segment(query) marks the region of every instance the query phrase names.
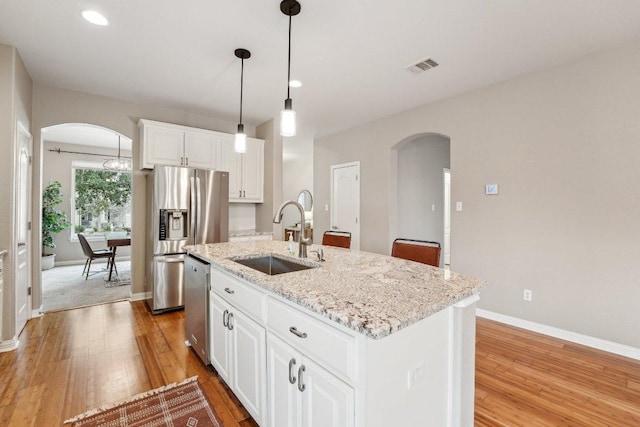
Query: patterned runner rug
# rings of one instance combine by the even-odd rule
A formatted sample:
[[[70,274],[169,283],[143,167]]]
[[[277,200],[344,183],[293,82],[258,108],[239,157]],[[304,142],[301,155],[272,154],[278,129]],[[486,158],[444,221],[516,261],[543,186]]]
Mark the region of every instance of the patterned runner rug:
[[[179,384],[175,383],[131,397],[127,400],[92,410],[65,421],[65,424],[70,424],[74,427],[101,426],[105,425],[123,427],[134,426],[138,427],[153,426],[175,426],[202,427],[206,426],[221,427],[221,423],[217,419],[211,407],[198,383],[197,376],[185,380]]]

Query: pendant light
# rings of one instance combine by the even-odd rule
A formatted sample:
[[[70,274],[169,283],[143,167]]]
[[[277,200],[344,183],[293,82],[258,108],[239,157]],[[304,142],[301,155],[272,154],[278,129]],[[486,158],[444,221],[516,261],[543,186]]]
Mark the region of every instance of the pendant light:
[[[131,171],[132,167],[131,160],[126,158],[121,158],[120,154],[121,148],[121,137],[122,136],[118,135],[118,154],[117,158],[107,159],[109,160],[104,161],[103,166],[105,170],[117,172]]]
[[[244,126],[242,122],[242,115],[243,93],[243,80],[244,60],[250,58],[251,54],[248,50],[240,48],[235,50],[235,56],[241,59],[241,79],[240,102],[240,115],[239,122],[236,135],[235,136],[234,148],[236,153],[246,153],[246,135],[244,131]]]
[[[291,58],[291,26],[292,16],[299,14],[301,10],[301,6],[299,2],[295,0],[283,0],[280,4],[280,11],[289,17],[288,51],[288,64],[287,87],[287,97],[284,108],[281,113],[280,134],[285,137],[296,136],[296,114],[292,107],[292,100],[290,97],[290,80]]]

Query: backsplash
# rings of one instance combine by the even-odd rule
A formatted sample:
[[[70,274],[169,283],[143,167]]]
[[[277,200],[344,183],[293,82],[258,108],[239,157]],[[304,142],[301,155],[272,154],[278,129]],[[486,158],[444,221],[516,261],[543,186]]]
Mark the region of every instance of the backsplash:
[[[256,228],[256,213],[255,204],[239,203],[229,203],[229,230],[252,230]]]

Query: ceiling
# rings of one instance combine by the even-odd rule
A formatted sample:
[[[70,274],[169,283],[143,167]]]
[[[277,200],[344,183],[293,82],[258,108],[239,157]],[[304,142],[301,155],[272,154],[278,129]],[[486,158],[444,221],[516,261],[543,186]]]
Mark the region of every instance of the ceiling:
[[[368,0],[301,0],[302,12],[293,18],[292,41],[292,77],[302,81],[303,87],[291,90],[301,139],[325,135],[530,72],[547,68],[608,48],[640,39],[640,2],[636,0],[456,0]],[[244,122],[253,126],[278,116],[286,97],[287,17],[279,11],[279,0],[241,0],[227,1],[195,0],[108,0],[44,1],[40,0],[3,0],[0,4],[0,43],[16,46],[35,82],[145,104],[238,121],[240,62],[233,53],[237,47],[249,49],[253,56],[245,62]],[[110,26],[100,27],[88,23],[80,16],[83,9],[99,10],[110,20]],[[441,66],[421,74],[410,74],[403,67],[431,57]]]

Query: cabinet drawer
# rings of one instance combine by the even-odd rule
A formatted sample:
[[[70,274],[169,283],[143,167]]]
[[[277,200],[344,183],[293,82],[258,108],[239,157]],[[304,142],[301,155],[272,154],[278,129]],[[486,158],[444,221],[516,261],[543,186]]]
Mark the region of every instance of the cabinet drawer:
[[[355,378],[355,337],[347,334],[301,311],[271,297],[267,297],[267,328],[278,335],[291,345],[347,382],[353,382]]]
[[[212,289],[227,301],[261,324],[264,324],[264,304],[265,294],[243,283],[227,274],[211,268],[211,283]]]

